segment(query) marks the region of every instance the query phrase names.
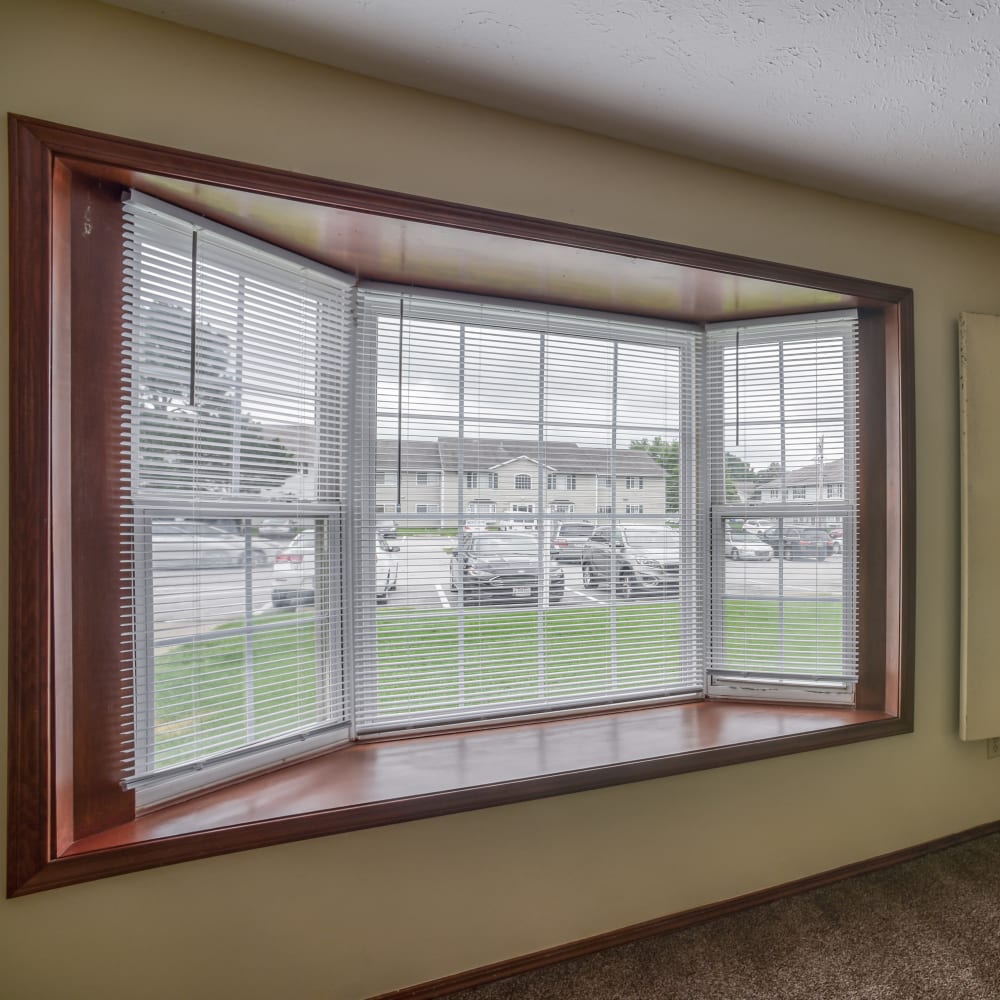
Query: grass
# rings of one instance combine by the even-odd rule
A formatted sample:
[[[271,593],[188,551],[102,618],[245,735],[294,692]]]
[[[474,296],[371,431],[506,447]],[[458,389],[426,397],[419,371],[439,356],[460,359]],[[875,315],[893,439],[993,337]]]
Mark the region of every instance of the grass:
[[[312,614],[291,616],[286,614],[255,617],[254,625],[283,624],[253,636],[252,698],[248,698],[247,641],[243,636],[210,636],[157,654],[155,664],[155,755],[158,768],[245,744],[249,739],[261,740],[316,721],[320,710],[317,687],[314,619]],[[227,623],[216,631],[233,627]]]
[[[819,674],[840,672],[843,652],[843,620],[842,605],[838,602],[790,602],[785,604],[783,616],[779,617],[781,609],[777,601],[748,601],[730,600],[726,602],[725,619],[727,664],[738,670],[742,668],[764,667],[773,670],[785,664],[789,670],[804,670]]]
[[[621,607],[613,617],[609,608],[578,608],[465,612],[463,629],[458,612],[434,613],[412,621],[395,609],[379,617],[377,644],[380,714],[399,715],[414,711],[445,711],[467,705],[485,706],[568,694],[641,688],[681,680],[680,629],[677,605]]]
[[[373,638],[377,654],[377,705],[380,718],[555,698],[563,695],[659,688],[683,680],[681,623],[677,603],[605,607],[447,611],[413,616],[410,608],[381,608]],[[277,613],[256,618],[251,647],[244,636],[220,634],[160,652],[155,661],[156,765],[161,768],[318,722],[320,714],[313,609],[293,614]],[[820,673],[839,670],[842,645],[840,604],[786,604],[782,622],[777,601],[728,601],[726,608],[726,656],[734,669],[764,664],[773,669],[782,663]],[[252,651],[253,671],[246,670],[248,650]]]

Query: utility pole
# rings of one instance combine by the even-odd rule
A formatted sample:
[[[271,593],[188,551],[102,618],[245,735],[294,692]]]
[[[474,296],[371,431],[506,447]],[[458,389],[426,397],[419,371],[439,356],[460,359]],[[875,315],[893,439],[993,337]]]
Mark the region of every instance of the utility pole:
[[[824,435],[820,435],[818,440],[816,457],[817,461],[816,490],[817,488],[816,503],[822,502],[822,494],[824,474]]]

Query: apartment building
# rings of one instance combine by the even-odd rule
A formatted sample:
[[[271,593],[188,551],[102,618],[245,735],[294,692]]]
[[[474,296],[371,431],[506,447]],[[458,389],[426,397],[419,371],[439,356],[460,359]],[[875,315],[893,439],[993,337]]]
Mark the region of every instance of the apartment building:
[[[845,498],[845,479],[843,458],[827,462],[817,463],[792,470],[785,474],[763,483],[759,489],[759,501],[772,503],[797,502],[836,501]]]
[[[502,520],[505,515],[556,514],[611,514],[613,495],[619,514],[667,514],[665,470],[645,451],[588,447],[568,442],[547,442],[540,463],[538,441],[511,439],[476,439],[439,438],[435,441],[378,441],[376,481],[376,513],[420,515],[463,512]]]

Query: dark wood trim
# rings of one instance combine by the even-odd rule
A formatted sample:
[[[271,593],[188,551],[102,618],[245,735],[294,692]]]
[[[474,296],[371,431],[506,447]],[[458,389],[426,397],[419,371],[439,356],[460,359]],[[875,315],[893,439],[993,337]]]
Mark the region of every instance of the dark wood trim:
[[[8,887],[11,896],[129,871],[298,839],[641,780],[909,732],[912,724],[913,580],[913,509],[912,299],[907,289],[653,241],[289,174],[11,116],[10,120],[12,449],[9,846]],[[573,763],[556,770],[545,765],[471,783],[462,766],[452,784],[420,792],[401,786],[388,798],[360,785],[351,801],[335,800],[358,772],[331,773],[331,762],[357,761],[372,772],[371,758],[407,741],[358,746],[255,778],[144,817],[130,818],[130,798],[115,793],[116,764],[106,742],[93,748],[78,738],[77,725],[98,718],[113,728],[120,722],[120,691],[109,712],[99,707],[109,688],[74,673],[71,661],[87,647],[117,679],[118,659],[105,660],[108,645],[98,622],[55,627],[54,598],[63,600],[74,619],[90,607],[79,581],[68,581],[65,559],[54,560],[70,546],[76,558],[87,559],[87,542],[74,536],[99,519],[81,495],[52,480],[51,469],[79,460],[65,434],[67,393],[78,406],[72,368],[53,363],[52,344],[114,322],[114,303],[106,303],[89,319],[86,303],[67,303],[50,276],[67,273],[66,248],[80,239],[70,223],[82,217],[63,196],[74,188],[69,157],[393,216],[658,260],[852,294],[880,302],[901,317],[883,332],[886,385],[869,397],[891,442],[882,470],[869,461],[870,503],[881,507],[887,538],[872,566],[873,577],[889,572],[891,587],[881,583],[889,628],[865,634],[872,656],[890,649],[898,664],[869,686],[870,705],[857,711],[757,705],[779,723],[812,710],[815,722],[792,735],[754,733],[749,706],[701,703],[655,710],[714,712],[727,734],[716,741],[668,749],[661,744],[633,757],[610,756],[581,765],[575,758],[592,744],[585,727],[571,743]],[[524,727],[534,741],[572,731],[573,720],[557,720]],[[112,216],[113,188],[89,179],[83,189]],[[886,712],[874,689],[894,687],[900,712]],[[486,739],[488,732],[421,738],[421,752],[438,740]],[[97,396],[80,395],[81,414],[98,414],[101,379],[96,378]],[[69,502],[74,532],[68,539],[51,514],[64,513]],[[632,737],[653,715],[627,712]],[[257,789],[267,805],[247,811]],[[87,354],[99,373],[106,356]],[[99,284],[107,278],[106,267],[90,273]],[[53,193],[53,168],[57,168],[59,199]],[[89,283],[76,280],[73,287],[82,295]],[[393,775],[405,779],[408,768],[399,765]],[[96,753],[97,769],[85,764]]]
[[[17,896],[101,877],[276,844],[713,768],[903,733],[900,722],[881,713],[822,707],[701,702],[504,727],[355,745],[177,803],[74,843],[31,881],[17,888]],[[414,772],[412,753],[419,752],[424,766]]]
[[[51,389],[51,444],[53,469],[67,468],[72,448],[69,406],[70,393],[72,257],[70,243],[73,172],[57,161],[53,170]],[[53,693],[52,721],[54,844],[56,854],[67,848],[75,838],[73,819],[74,773],[73,742],[74,720],[72,698],[55,698],[55,692],[70,692],[73,687],[70,596],[72,589],[72,566],[66,561],[54,560],[52,570],[53,643],[51,688]],[[53,480],[61,478],[65,484],[51,485],[51,543],[53,552],[68,552],[72,543],[71,506],[68,477],[52,476]],[[67,626],[59,629],[60,612],[63,608],[62,619]]]
[[[859,568],[858,587],[859,624],[858,653],[861,669],[856,691],[857,706],[864,708],[884,705],[887,672],[886,655],[886,622],[885,609],[887,604],[886,541],[888,483],[886,479],[887,438],[886,403],[886,356],[887,324],[884,310],[859,310],[859,391],[858,408],[859,442],[858,483],[859,488],[858,547]]]
[[[392,217],[649,259],[715,272],[744,276],[845,294],[880,302],[900,302],[911,292],[907,288],[848,276],[558,222],[497,211],[310,176],[108,135],[21,116],[17,120],[57,156],[109,164],[123,169],[231,187],[235,189]]]
[[[104,670],[72,673],[73,827],[74,841],[134,818],[134,794],[120,788],[126,765],[123,739],[132,732],[130,695],[122,686],[125,650],[121,641],[121,609],[111,597],[119,592],[124,529],[119,455],[122,427],[121,372],[122,328],[123,216],[120,186],[75,172],[72,177],[69,244],[73,262],[70,283],[70,343],[56,353],[55,366],[68,368],[69,394],[67,448],[53,466],[53,487],[70,498],[68,516],[54,518],[54,526],[68,523],[72,571],[68,596],[69,614],[56,607],[55,634],[67,629],[72,633],[65,641],[73,662],[104,665]]]
[[[894,606],[888,610],[887,617],[891,624],[889,639],[890,661],[898,665],[898,677],[887,676],[886,709],[896,715],[913,731],[915,709],[915,641],[917,560],[916,555],[916,427],[914,301],[912,291],[900,300],[896,311],[897,319],[892,340],[887,346],[887,365],[896,375],[888,389],[890,396],[888,403],[890,427],[894,442],[895,459],[891,473],[894,499],[890,520],[888,559],[894,570],[889,577],[895,588]]]
[[[945,849],[1000,832],[1000,820],[903,849],[754,892],[579,940],[373,997],[368,1000],[437,1000],[452,994],[638,941],[700,925],[713,920],[818,889],[838,882],[883,870]]]
[[[55,832],[51,817],[52,775],[50,697],[51,629],[49,522],[49,390],[51,273],[52,153],[24,123],[11,119],[8,130],[10,174],[10,241],[17,252],[10,255],[10,324],[11,408],[11,466],[9,683],[8,886],[10,892],[39,874],[51,857]]]

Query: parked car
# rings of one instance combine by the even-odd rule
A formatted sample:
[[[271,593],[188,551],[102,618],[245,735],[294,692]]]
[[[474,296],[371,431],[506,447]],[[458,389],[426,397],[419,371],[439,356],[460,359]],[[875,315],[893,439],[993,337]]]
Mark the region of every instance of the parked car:
[[[537,534],[524,532],[513,535],[501,535],[493,533],[483,533],[461,536],[458,545],[451,554],[450,569],[450,587],[453,592],[461,590],[465,604],[481,604],[499,601],[534,600],[538,598],[542,568],[539,558],[539,543]],[[565,590],[564,571],[553,563],[546,567],[549,581],[549,603],[557,603],[562,600]]]
[[[155,569],[197,569],[211,567],[235,567],[244,565],[246,553],[245,538],[203,521],[187,519],[170,520],[153,520],[151,527],[152,549],[152,561]],[[251,556],[253,565],[265,565],[270,559],[267,549],[260,545],[251,543]]]
[[[484,520],[477,520],[467,519],[461,523],[460,530],[461,534],[467,534],[482,533],[487,531],[489,527],[488,522]]]
[[[398,524],[394,519],[385,519],[383,520],[378,520],[376,526],[377,533],[384,538],[397,538]]]
[[[555,525],[551,540],[551,556],[558,561],[580,562],[586,542],[594,531],[595,525],[588,521],[564,521]]]
[[[758,535],[751,532],[734,530],[726,532],[725,539],[725,557],[737,560],[761,560],[770,561],[773,557],[773,551],[770,545]]]
[[[805,537],[809,537],[826,546],[826,551],[827,555],[831,555],[837,552],[841,551],[841,543],[831,535],[827,529],[808,526],[799,529]]]
[[[790,560],[797,559],[815,559],[819,561],[825,560],[833,551],[833,541],[825,530],[817,528],[785,526],[782,532],[773,529],[762,536],[777,557]]]
[[[260,537],[275,538],[291,538],[303,530],[305,526],[303,522],[297,519],[288,517],[271,517],[262,519],[258,526],[258,533]]]
[[[833,553],[841,553],[843,545],[843,528],[838,525],[829,528],[828,530],[833,543]]]
[[[679,533],[676,528],[651,524],[633,525],[624,524],[614,529],[607,525],[595,529],[585,545],[582,556],[582,575],[584,588],[593,588],[603,583],[614,589],[622,598],[630,598],[651,592],[675,592],[679,589],[680,559]]]
[[[315,604],[315,530],[309,530],[299,534],[275,559],[272,589],[272,605],[276,608]],[[386,604],[390,591],[396,589],[398,577],[398,562],[393,553],[398,552],[398,547],[389,546],[380,536],[376,542],[375,559],[375,594],[377,603]]]

